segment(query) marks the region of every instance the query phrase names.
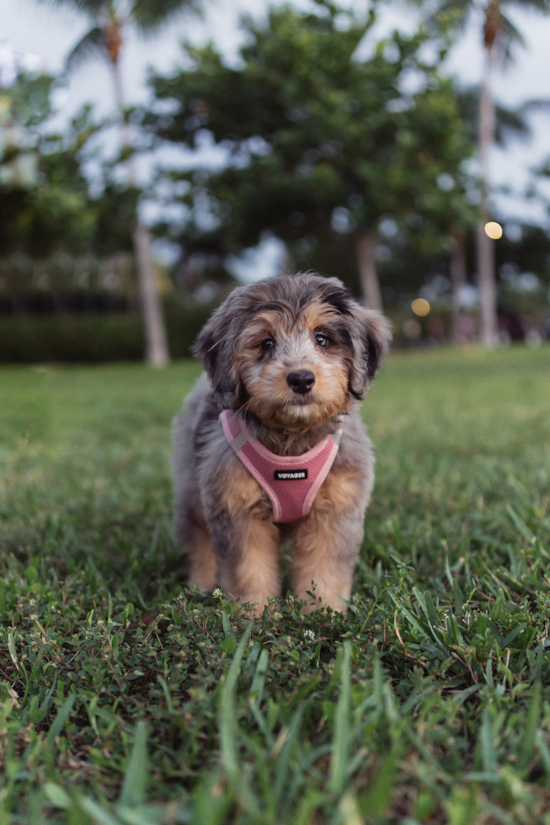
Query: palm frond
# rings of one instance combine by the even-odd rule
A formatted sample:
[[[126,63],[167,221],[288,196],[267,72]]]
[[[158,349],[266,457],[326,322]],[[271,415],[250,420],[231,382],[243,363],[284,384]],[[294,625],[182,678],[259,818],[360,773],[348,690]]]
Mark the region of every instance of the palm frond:
[[[537,113],[541,112],[546,113],[550,113],[550,98],[542,98],[540,99],[533,99],[526,102],[521,106],[519,111],[523,114]]]
[[[86,33],[74,47],[68,56],[65,63],[65,71],[69,72],[73,71],[88,60],[94,57],[100,56],[104,58],[108,56],[103,29],[99,27],[94,27]]]
[[[43,5],[48,5],[53,7],[60,6],[69,6],[77,10],[85,13],[94,18],[109,8],[110,4],[107,0],[37,0]]]
[[[530,125],[526,119],[527,109],[525,105],[516,109],[511,109],[496,103],[495,110],[495,141],[500,146],[505,146],[510,138],[522,139],[529,137],[531,130]],[[478,130],[479,104],[480,91],[478,86],[458,87],[455,93],[460,115],[468,126],[470,140],[475,141]]]
[[[550,4],[549,0],[509,0],[505,5],[516,6],[523,10],[531,9],[534,11],[538,11],[544,14],[550,13]]]
[[[511,20],[511,19],[501,12],[501,17],[503,30],[503,34],[513,43],[525,47],[526,43],[525,39],[520,31]]]
[[[513,137],[517,139],[527,139],[531,133],[531,127],[525,117],[525,111],[523,106],[517,109],[509,109],[497,103],[495,109],[495,139],[497,144],[501,146],[505,146],[509,138]]]
[[[466,26],[470,13],[475,5],[474,0],[438,0],[434,3],[427,3],[420,0],[408,0],[413,4],[421,8],[423,15],[423,21],[428,28],[433,29],[450,28],[456,31],[462,31]]]
[[[524,38],[519,30],[509,18],[501,12],[501,21],[502,29],[498,41],[498,53],[502,67],[508,67],[513,61],[515,48],[518,46],[525,47],[526,43]]]
[[[178,14],[191,13],[197,14],[200,13],[202,4],[199,0],[134,0],[131,11],[130,16],[135,25],[140,29],[142,33],[154,32],[167,22],[169,18],[174,17]]]
[[[477,131],[477,126],[479,103],[479,86],[469,86],[467,87],[459,87],[455,89],[455,95],[456,101],[461,118],[467,124],[468,128],[469,137],[472,142],[475,142]]]

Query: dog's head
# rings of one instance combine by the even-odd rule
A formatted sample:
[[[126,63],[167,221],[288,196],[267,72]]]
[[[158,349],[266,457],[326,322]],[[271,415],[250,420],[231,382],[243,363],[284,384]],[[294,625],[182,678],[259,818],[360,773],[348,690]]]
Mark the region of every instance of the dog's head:
[[[361,400],[376,372],[391,340],[391,325],[380,313],[361,307],[338,279],[306,274],[280,276],[235,289],[207,323],[198,337],[194,351],[203,361],[218,400],[225,408],[235,409],[243,407],[254,414],[269,426],[290,429],[301,429],[315,426],[348,410],[354,399]]]

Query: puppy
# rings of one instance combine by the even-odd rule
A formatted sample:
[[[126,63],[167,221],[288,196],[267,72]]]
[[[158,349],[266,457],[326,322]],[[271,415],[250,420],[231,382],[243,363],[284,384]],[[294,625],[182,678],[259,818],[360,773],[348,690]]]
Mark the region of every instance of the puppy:
[[[372,448],[359,415],[359,407],[391,341],[390,323],[379,313],[359,306],[339,280],[309,273],[279,276],[234,290],[201,331],[193,351],[203,362],[207,375],[199,381],[174,423],[173,477],[175,494],[175,534],[190,562],[189,583],[207,592],[220,583],[227,595],[254,605],[256,613],[281,592],[280,541],[292,538],[292,590],[309,611],[323,604],[342,612],[350,598],[354,566],[364,535],[364,515],[374,483]]]

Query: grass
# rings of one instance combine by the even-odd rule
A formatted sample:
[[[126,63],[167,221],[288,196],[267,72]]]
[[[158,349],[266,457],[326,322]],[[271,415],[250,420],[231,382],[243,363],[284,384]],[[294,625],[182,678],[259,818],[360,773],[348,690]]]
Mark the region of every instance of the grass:
[[[377,480],[348,616],[302,616],[290,596],[252,625],[238,605],[219,596],[202,597],[185,587],[185,564],[170,535],[169,421],[199,372],[197,365],[182,362],[161,373],[135,366],[72,368],[3,368],[0,372],[0,824],[147,825],[158,823],[291,825],[430,824],[550,823],[550,515],[550,350],[538,349],[393,354],[377,381],[364,410],[377,451]]]

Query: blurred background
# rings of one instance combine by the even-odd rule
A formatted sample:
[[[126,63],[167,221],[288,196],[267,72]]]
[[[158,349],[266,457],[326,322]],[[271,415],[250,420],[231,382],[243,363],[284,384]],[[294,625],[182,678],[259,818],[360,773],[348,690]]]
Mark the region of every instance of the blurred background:
[[[145,359],[154,366],[185,355],[208,315],[234,286],[284,271],[310,268],[342,279],[368,306],[381,309],[394,321],[397,347],[524,343],[535,347],[550,337],[550,185],[549,1],[439,0],[432,2],[278,2],[206,0],[4,0],[0,22],[0,363],[89,362]]]

